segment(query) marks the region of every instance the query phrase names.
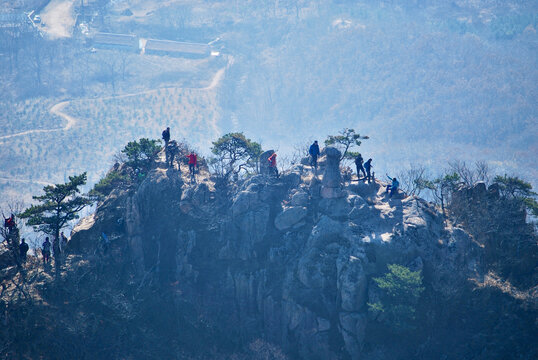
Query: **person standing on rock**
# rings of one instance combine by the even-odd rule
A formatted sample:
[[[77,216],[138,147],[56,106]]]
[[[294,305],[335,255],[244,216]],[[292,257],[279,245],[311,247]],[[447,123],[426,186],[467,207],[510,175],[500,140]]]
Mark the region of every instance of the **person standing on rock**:
[[[68,240],[66,236],[64,235],[63,230],[60,234],[60,249],[61,253],[65,253],[66,248]]]
[[[165,147],[167,146],[170,139],[170,127],[167,127],[162,133],[162,138],[165,142]]]
[[[359,153],[354,162],[355,162],[356,165],[357,173],[358,180],[360,180],[360,172],[362,171],[364,178],[366,178],[366,174],[365,170],[363,166],[363,159],[361,154]]]
[[[191,179],[195,179],[195,169],[197,165],[197,156],[192,150],[191,153],[186,157],[190,160],[188,162]]]
[[[10,233],[16,226],[15,219],[14,221],[14,216],[12,213],[11,215],[8,219],[4,218],[4,227],[7,228]]]
[[[366,179],[369,183],[370,182],[371,176],[371,167],[372,169],[373,165],[371,165],[372,160],[370,157],[364,164],[364,169],[366,170],[366,174],[365,181]]]
[[[390,190],[389,197],[397,193],[399,185],[397,178],[391,178],[391,177],[387,175],[388,179],[392,182],[391,183],[390,185],[387,185],[386,192],[389,192]]]
[[[59,262],[60,260],[60,240],[58,235],[58,237],[54,236],[53,238],[52,245],[52,254],[56,262]]]
[[[165,151],[166,151],[167,155],[167,164],[169,168],[173,168],[173,164],[175,156],[179,154],[179,148],[177,142],[174,140],[168,142],[168,144]],[[179,171],[181,172],[181,167],[178,160]]]
[[[21,239],[21,243],[19,246],[19,251],[21,263],[23,264],[26,262],[27,254],[29,247],[24,238]]]
[[[166,163],[168,163],[168,153],[166,150],[168,146],[168,143],[170,139],[170,129],[168,126],[162,133],[162,139],[164,140],[165,144],[164,144],[166,160]]]
[[[49,242],[49,237],[46,237],[45,242],[43,242],[42,247],[43,263],[46,264],[50,262],[51,247],[52,245],[50,241]]]
[[[268,158],[269,165],[269,169],[274,173],[277,178],[279,177],[276,160],[277,155],[278,154],[274,153]]]
[[[319,145],[317,140],[310,146],[309,151],[309,153],[311,157],[311,166],[313,166],[316,170],[317,168],[317,160],[320,153]]]

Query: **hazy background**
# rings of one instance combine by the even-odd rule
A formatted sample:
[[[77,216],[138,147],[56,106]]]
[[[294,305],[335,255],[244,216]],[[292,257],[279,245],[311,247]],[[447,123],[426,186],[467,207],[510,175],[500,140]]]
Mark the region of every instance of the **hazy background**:
[[[372,157],[376,173],[396,172],[414,163],[428,165],[434,173],[451,160],[485,160],[500,173],[516,173],[537,186],[538,168],[538,90],[538,1],[461,0],[325,1],[275,0],[171,1],[84,1],[85,9],[79,1],[1,1],[0,8],[0,200],[16,198],[28,200],[46,184],[64,181],[68,175],[87,171],[92,184],[112,165],[112,158],[128,141],[141,137],[159,138],[163,128],[171,125],[173,138],[185,138],[197,146],[202,154],[208,154],[211,141],[228,131],[243,131],[248,137],[262,142],[263,149],[276,149],[283,155],[294,153],[295,148],[348,127],[370,137],[360,150],[366,158]],[[213,55],[197,56],[167,53],[150,54],[120,47],[96,45],[92,40],[96,32],[132,33],[140,37],[212,44]],[[19,19],[29,17],[39,14],[42,22],[31,24]]]

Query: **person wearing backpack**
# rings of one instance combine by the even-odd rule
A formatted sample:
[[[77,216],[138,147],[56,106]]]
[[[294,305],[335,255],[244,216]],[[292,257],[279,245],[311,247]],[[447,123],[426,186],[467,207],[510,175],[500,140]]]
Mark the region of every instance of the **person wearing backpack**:
[[[273,153],[268,159],[269,164],[269,168],[275,175],[278,179],[279,175],[276,160],[277,154],[275,153]]]
[[[167,146],[170,139],[170,127],[167,127],[162,133],[162,138],[165,142],[165,146],[166,148],[166,144]]]
[[[354,162],[355,162],[357,173],[358,180],[360,180],[360,172],[362,171],[364,178],[366,178],[366,174],[365,170],[363,166],[363,159],[361,154],[359,153]]]
[[[16,225],[13,214],[11,214],[11,215],[8,219],[4,218],[4,227],[8,229],[9,232],[11,232]]]
[[[162,139],[163,139],[165,143],[164,145],[166,160],[167,165],[168,163],[168,153],[166,150],[168,146],[168,144],[170,140],[170,129],[168,126],[162,133]]]
[[[197,156],[192,150],[191,153],[186,157],[190,160],[188,161],[189,169],[189,170],[191,178],[194,178],[195,176],[195,169],[197,165]]]
[[[51,248],[52,245],[50,241],[49,242],[49,237],[46,237],[45,242],[44,241],[42,245],[43,263],[46,264],[50,262]]]
[[[372,160],[370,157],[364,164],[364,169],[366,170],[366,174],[365,181],[366,179],[369,183],[370,182],[371,176],[371,168],[373,167],[371,164]]]
[[[19,246],[19,253],[21,261],[22,265],[23,264],[26,262],[27,254],[29,247],[24,238],[21,239],[21,243]]]
[[[166,147],[166,151],[168,167],[173,169],[173,163],[176,156],[177,155],[179,155],[179,148],[177,143],[175,140],[171,140]],[[181,166],[178,159],[179,172],[180,171],[181,173]]]
[[[317,168],[317,160],[319,156],[320,152],[320,151],[317,139],[310,147],[309,149],[309,153],[311,157],[311,164],[316,170]]]

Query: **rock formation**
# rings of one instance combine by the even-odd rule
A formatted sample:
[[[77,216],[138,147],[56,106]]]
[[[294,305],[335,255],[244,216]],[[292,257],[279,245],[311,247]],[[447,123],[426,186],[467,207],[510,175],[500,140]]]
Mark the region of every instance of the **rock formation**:
[[[329,199],[343,197],[344,195],[341,188],[342,186],[342,179],[340,171],[340,162],[341,152],[337,149],[333,147],[327,147],[323,150],[326,160],[324,166],[324,170],[322,186],[321,191],[321,197]]]
[[[141,273],[155,271],[163,284],[173,282],[180,284],[182,300],[192,304],[207,318],[217,319],[223,331],[238,332],[242,338],[261,336],[267,341],[277,344],[295,357],[303,359],[361,358],[368,321],[367,302],[377,295],[371,280],[372,276],[383,273],[388,263],[398,263],[421,269],[430,286],[445,297],[456,296],[458,285],[478,271],[476,249],[468,234],[457,227],[445,228],[442,216],[434,206],[416,197],[388,200],[380,183],[349,185],[342,184],[339,169],[339,150],[329,147],[325,151],[324,174],[321,180],[313,175],[309,166],[295,165],[278,179],[262,175],[253,176],[242,182],[233,195],[231,206],[224,208],[215,203],[215,190],[209,178],[200,176],[198,184],[186,184],[174,170],[154,169],[135,192],[114,193],[102,202],[91,219],[86,219],[76,228],[71,243],[73,250],[90,247],[93,238],[102,231],[112,234],[117,244],[123,244]]]

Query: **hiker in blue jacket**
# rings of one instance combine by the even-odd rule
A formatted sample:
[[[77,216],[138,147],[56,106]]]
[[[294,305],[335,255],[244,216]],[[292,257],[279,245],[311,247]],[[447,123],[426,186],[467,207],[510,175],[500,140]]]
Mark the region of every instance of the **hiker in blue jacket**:
[[[389,192],[390,190],[389,197],[397,193],[399,185],[397,178],[391,178],[391,177],[387,175],[388,179],[392,182],[391,183],[390,185],[387,185],[386,192]]]

